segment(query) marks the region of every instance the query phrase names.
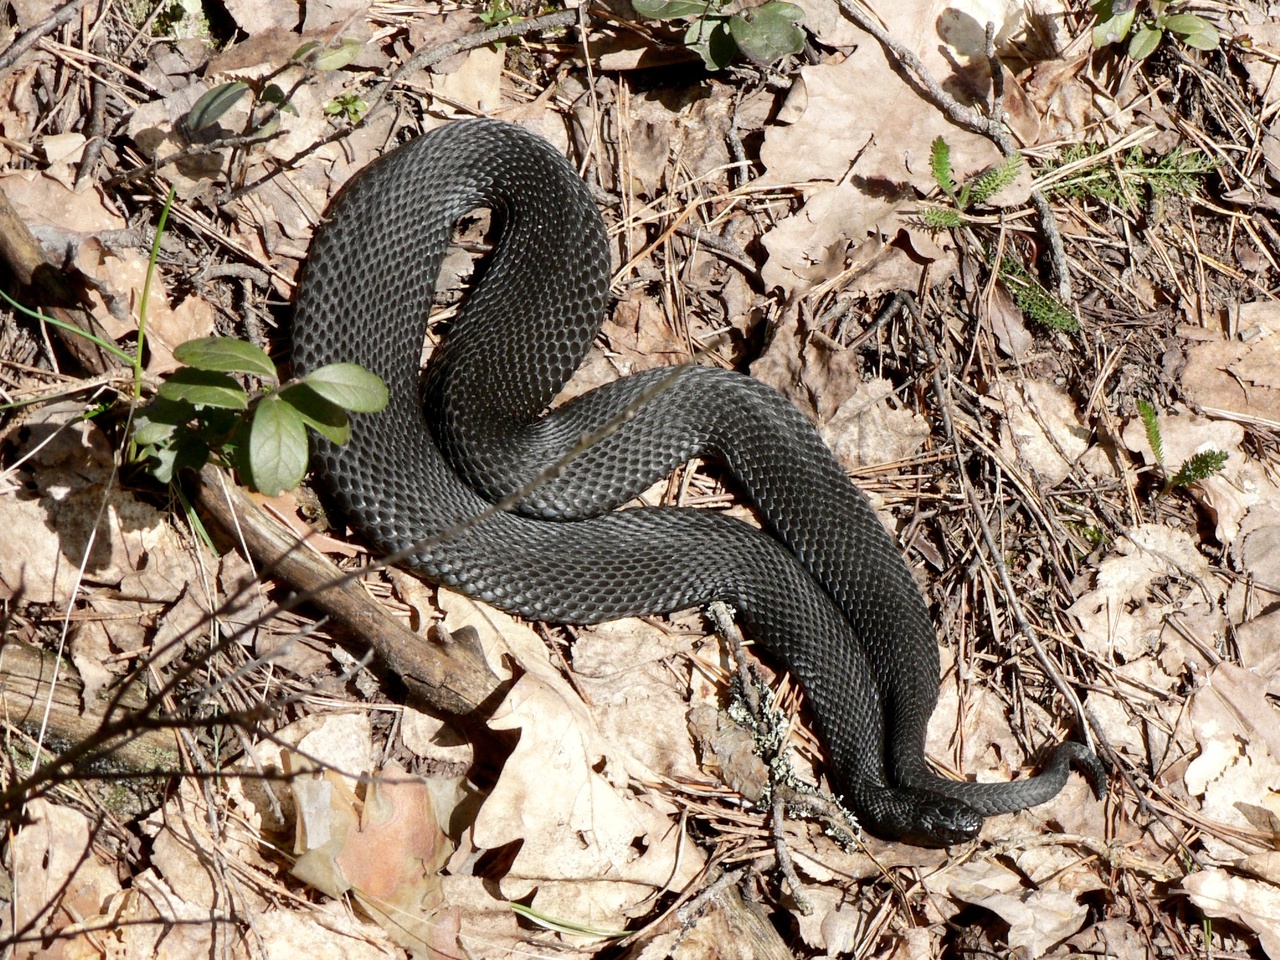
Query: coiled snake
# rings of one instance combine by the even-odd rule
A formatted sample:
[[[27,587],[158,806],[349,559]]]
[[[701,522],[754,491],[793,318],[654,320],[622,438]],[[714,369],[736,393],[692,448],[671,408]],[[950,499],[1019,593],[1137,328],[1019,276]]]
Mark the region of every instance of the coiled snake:
[[[806,419],[779,394],[744,375],[698,366],[637,374],[597,390],[548,415],[545,409],[582,359],[598,330],[607,300],[610,264],[604,226],[590,194],[569,163],[544,140],[512,124],[476,119],[437,128],[371,164],[339,193],[314,239],[296,299],[293,360],[297,374],[337,361],[357,362],[387,380],[391,397],[388,411],[353,418],[351,441],[341,447],[316,439],[312,464],[348,521],[375,547],[388,553],[416,546],[409,564],[430,579],[531,619],[586,624],[632,615],[667,613],[722,600],[733,606],[749,630],[799,676],[830,753],[831,780],[865,828],[882,836],[931,846],[974,838],[985,815],[1021,809],[1051,799],[1065,783],[1070,760],[1083,761],[1097,789],[1103,781],[1096,757],[1079,743],[1062,743],[1039,776],[1004,784],[949,781],[930,772],[923,755],[926,726],[938,696],[939,655],[927,605],[890,536]],[[424,379],[418,366],[436,279],[457,220],[478,208],[491,209],[500,239]],[[673,508],[611,510],[694,456],[713,456],[726,464],[766,519],[773,535],[708,511]],[[585,435],[613,420],[623,421],[512,510],[469,521],[552,466]]]

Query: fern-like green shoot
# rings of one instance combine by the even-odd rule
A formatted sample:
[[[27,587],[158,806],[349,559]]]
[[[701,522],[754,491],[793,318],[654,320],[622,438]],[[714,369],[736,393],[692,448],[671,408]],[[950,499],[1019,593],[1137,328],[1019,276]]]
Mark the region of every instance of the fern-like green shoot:
[[[988,170],[979,176],[972,182],[968,198],[971,203],[981,204],[1015,181],[1021,168],[1022,158],[1016,154],[1007,158],[1000,164]]]
[[[1111,203],[1134,201],[1144,190],[1157,199],[1173,195],[1194,195],[1200,190],[1203,176],[1216,169],[1217,161],[1200,151],[1177,148],[1165,155],[1146,158],[1138,147],[1134,147],[1121,158],[1100,160],[1048,188],[1055,194],[1077,198],[1088,197]],[[1105,148],[1100,145],[1078,144],[1064,151],[1055,167],[1079,163],[1101,153]]]
[[[999,276],[1005,283],[1018,306],[1027,318],[1043,326],[1070,333],[1079,331],[1079,324],[1072,311],[1046,289],[1013,257],[1004,257],[999,266]]]
[[[933,229],[951,229],[958,228],[963,224],[963,219],[959,211],[948,207],[931,207],[921,207],[920,216],[925,225]]]
[[[1229,457],[1229,453],[1219,450],[1206,450],[1195,454],[1183,464],[1177,473],[1170,482],[1170,487],[1183,487],[1208,478],[1221,471],[1224,467]]]
[[[1158,421],[1158,412],[1152,404],[1145,400],[1139,399],[1137,405],[1144,427],[1149,444],[1157,461],[1163,465],[1164,461],[1164,453],[1161,433]]]
[[[932,174],[940,190],[949,197],[955,197],[956,189],[949,145],[942,136],[938,136],[931,144],[931,168]]]

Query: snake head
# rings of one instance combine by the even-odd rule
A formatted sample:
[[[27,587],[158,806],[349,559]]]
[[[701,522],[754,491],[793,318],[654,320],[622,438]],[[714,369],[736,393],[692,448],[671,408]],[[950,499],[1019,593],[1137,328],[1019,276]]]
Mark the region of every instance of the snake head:
[[[935,794],[919,794],[914,815],[914,824],[900,837],[904,842],[926,847],[942,847],[967,842],[976,838],[984,822],[984,817],[971,807],[959,800]]]

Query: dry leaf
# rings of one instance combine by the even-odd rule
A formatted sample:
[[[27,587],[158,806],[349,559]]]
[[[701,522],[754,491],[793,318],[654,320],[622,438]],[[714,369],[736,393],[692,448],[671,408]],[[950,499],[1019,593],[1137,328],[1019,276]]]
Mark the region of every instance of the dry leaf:
[[[528,674],[518,680],[490,722],[495,730],[520,730],[518,743],[475,821],[472,835],[478,848],[495,849],[518,840],[523,841],[500,885],[503,895],[515,901],[534,893],[533,907],[548,915],[597,928],[618,929],[626,926],[626,911],[668,884],[679,886],[694,876],[702,857],[696,847],[685,843],[669,811],[598,773],[606,758],[584,708],[571,689]]]
[[[1188,711],[1192,732],[1200,751],[1182,775],[1190,794],[1203,797],[1201,812],[1208,819],[1233,827],[1252,828],[1249,814],[1239,806],[1243,801],[1280,814],[1280,716],[1266,697],[1267,680],[1225,661],[1214,667],[1205,683],[1192,696]],[[1254,849],[1247,841],[1236,841],[1227,831],[1204,831],[1202,841],[1210,855],[1219,859],[1234,859]]]
[[[1280,305],[1266,301],[1239,305],[1234,324],[1246,340],[1215,340],[1193,343],[1186,348],[1187,360],[1180,372],[1179,380],[1189,400],[1210,415],[1240,416],[1280,424],[1280,385],[1277,381],[1277,372],[1280,368]]]
[[[0,913],[0,940],[12,937],[16,931],[23,933],[26,941],[11,945],[13,960],[57,960],[97,955],[94,934],[74,932],[77,926],[101,915],[110,898],[121,889],[114,867],[100,861],[92,846],[93,829],[88,819],[78,811],[35,798],[24,805],[25,819],[13,837],[7,864],[11,874],[13,894],[10,906]],[[51,938],[52,950],[46,950],[42,938]]]
[[[938,135],[947,138],[957,176],[962,179],[998,161],[999,155],[989,140],[950,124],[887,59],[881,45],[867,37],[843,62],[804,66],[775,125],[768,127],[759,156],[766,169],[760,184],[820,183],[807,194],[805,206],[761,238],[770,255],[761,272],[767,286],[780,286],[789,298],[803,294],[816,283],[838,275],[848,252],[871,239],[891,239],[908,226],[898,213],[935,188],[929,162],[931,144]],[[967,89],[985,88],[985,62],[973,69],[961,66],[936,33],[945,4],[940,3],[925,13],[915,4],[901,4],[878,11],[889,32],[920,56],[939,82]],[[879,288],[882,274],[892,275],[902,268],[903,251],[893,249],[887,258],[858,278],[853,288],[861,293]],[[881,122],[886,115],[895,117],[891,126]],[[951,263],[934,273],[935,279],[951,267]]]
[[[1081,421],[1075,401],[1064,388],[1046,381],[1033,380],[1016,383],[1002,382],[994,384],[985,403],[1003,412],[1001,428],[1001,450],[1010,461],[1024,464],[1034,471],[1039,484],[1051,488],[1069,477],[1073,464],[1088,450],[1090,431]]]
[[[1262,881],[1233,876],[1223,869],[1200,870],[1183,879],[1182,886],[1194,904],[1210,916],[1224,918],[1254,932],[1267,955],[1273,960],[1280,960],[1280,888]]]
[[[950,870],[946,888],[950,896],[994,912],[1010,925],[1007,940],[1010,951],[1032,960],[1043,955],[1052,947],[1080,929],[1089,912],[1072,894],[1055,889],[1026,889],[1019,874],[991,863],[971,862]]]
[[[1165,629],[1165,618],[1176,608],[1191,608],[1206,604],[1214,608],[1221,593],[1206,560],[1198,552],[1196,540],[1188,533],[1159,525],[1145,524],[1131,529],[1128,536],[1116,539],[1113,554],[1099,563],[1093,589],[1081,596],[1066,612],[1077,622],[1077,635],[1084,647],[1109,661],[1132,661],[1159,649]],[[1150,598],[1149,589],[1156,580],[1170,576],[1193,579],[1197,590],[1173,604]],[[1200,591],[1200,585],[1214,593],[1205,598]]]
[[[682,677],[688,670],[682,665],[675,670],[670,661],[687,656],[692,638],[671,635],[649,622],[629,617],[584,630],[572,646],[572,661],[577,685],[590,707],[591,717],[612,751],[618,747],[655,776],[676,780],[696,780],[704,776],[694,755],[685,718],[689,685]],[[633,775],[640,773],[637,767],[628,766]]]
[[[318,778],[299,778],[292,783],[299,815],[298,858],[291,872],[335,899],[351,893],[396,942],[416,953],[453,947],[457,917],[444,910],[439,871],[453,850],[436,817],[431,790],[421,777],[411,776],[396,764],[387,764],[369,783],[362,803],[331,771]]]

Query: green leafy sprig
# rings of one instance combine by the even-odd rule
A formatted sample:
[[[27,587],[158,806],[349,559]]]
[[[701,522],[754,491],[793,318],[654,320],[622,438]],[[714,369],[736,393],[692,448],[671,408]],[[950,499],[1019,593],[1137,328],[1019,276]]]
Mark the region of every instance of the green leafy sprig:
[[[952,164],[950,145],[940,135],[931,144],[930,166],[933,177],[940,191],[951,200],[952,206],[930,206],[922,209],[921,216],[926,225],[938,229],[952,229],[963,225],[963,213],[971,207],[983,205],[1000,191],[1015,181],[1022,167],[1021,157],[1015,154],[963,184],[957,185]]]
[[[1172,489],[1185,487],[1208,478],[1222,471],[1230,456],[1227,452],[1214,449],[1197,452],[1184,462],[1175,473],[1170,474],[1165,462],[1165,454],[1157,410],[1149,401],[1138,399],[1137,406],[1150,447],[1165,476],[1165,480],[1161,495],[1167,494]]]
[[[170,482],[180,467],[198,468],[211,459],[236,468],[245,482],[270,497],[299,484],[305,472],[308,458],[307,427],[336,444],[346,443],[350,435],[349,413],[373,413],[385,408],[389,396],[383,380],[353,363],[328,364],[299,379],[280,385],[271,357],[254,344],[232,338],[213,337],[184,342],[173,354],[184,365],[166,378],[153,400],[135,416],[133,440],[140,458],[151,461],[151,471],[161,482]],[[268,385],[261,393],[251,394],[233,374],[248,375]]]

